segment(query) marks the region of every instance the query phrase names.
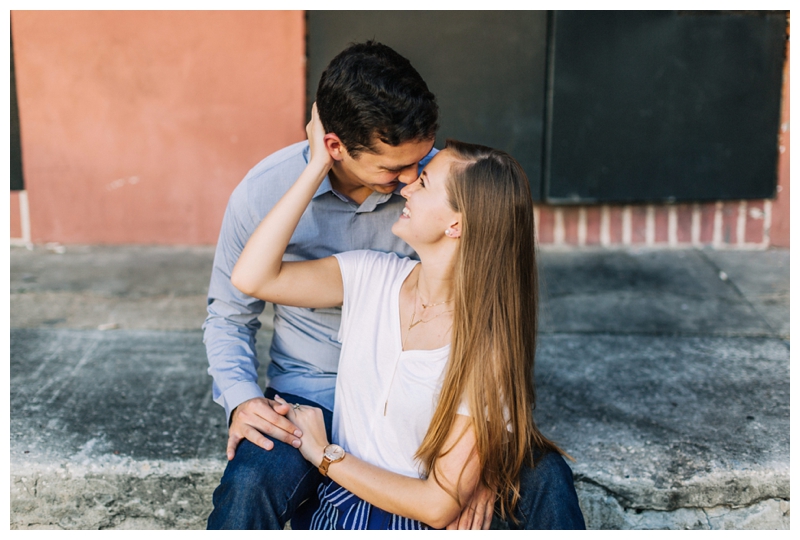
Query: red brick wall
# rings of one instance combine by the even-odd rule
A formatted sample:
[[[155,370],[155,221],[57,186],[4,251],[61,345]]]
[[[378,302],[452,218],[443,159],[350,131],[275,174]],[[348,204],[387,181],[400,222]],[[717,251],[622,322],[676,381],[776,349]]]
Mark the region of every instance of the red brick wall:
[[[771,213],[775,203],[770,200],[754,200],[750,201],[731,201],[694,204],[654,205],[605,205],[558,207],[539,205],[536,210],[540,245],[562,247],[605,246],[643,246],[677,248],[702,247],[711,247],[719,249],[764,249],[772,245],[770,238]]]

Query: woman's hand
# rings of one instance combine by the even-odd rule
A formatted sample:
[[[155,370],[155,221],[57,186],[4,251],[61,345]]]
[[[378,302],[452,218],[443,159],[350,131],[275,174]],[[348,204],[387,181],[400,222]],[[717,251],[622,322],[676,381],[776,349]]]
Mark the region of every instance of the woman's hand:
[[[311,119],[306,127],[307,138],[309,142],[311,157],[310,163],[313,163],[327,171],[333,165],[333,159],[330,155],[326,147],[324,138],[326,133],[318,114],[316,103],[314,103],[312,107]]]
[[[290,408],[286,417],[302,431],[301,444],[299,449],[304,458],[317,468],[322,462],[324,448],[329,444],[323,417],[321,409],[306,405],[297,405],[289,404]],[[287,403],[284,399],[277,395],[273,398],[280,403]]]

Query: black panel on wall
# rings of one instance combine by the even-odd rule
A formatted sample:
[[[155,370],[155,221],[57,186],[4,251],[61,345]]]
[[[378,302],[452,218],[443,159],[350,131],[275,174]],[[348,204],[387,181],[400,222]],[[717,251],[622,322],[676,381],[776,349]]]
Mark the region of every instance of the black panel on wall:
[[[558,12],[553,18],[551,103],[552,131],[545,177],[545,197],[552,202],[621,202],[765,198],[774,196],[776,187],[782,70],[785,55],[786,13],[630,12]]]
[[[507,151],[519,161],[528,174],[535,199],[539,199],[542,168],[547,20],[547,12],[411,11],[308,11],[308,111],[313,101],[320,75],[330,60],[350,43],[375,39],[390,46],[409,59],[437,97],[440,109],[440,126],[436,146],[442,148],[447,137],[494,147]]]
[[[12,191],[24,189],[21,154],[20,133],[20,129],[16,90],[15,73],[13,46],[13,38],[11,44],[11,80],[10,87],[11,101],[10,105],[11,109],[10,114],[10,190]]]

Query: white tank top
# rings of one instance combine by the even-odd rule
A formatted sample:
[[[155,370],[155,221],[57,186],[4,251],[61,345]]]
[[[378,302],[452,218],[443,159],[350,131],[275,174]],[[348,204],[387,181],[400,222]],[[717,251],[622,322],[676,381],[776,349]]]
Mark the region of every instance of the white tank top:
[[[421,477],[420,463],[413,458],[429,427],[438,398],[450,350],[450,344],[437,349],[401,351],[401,338],[399,312],[399,296],[402,283],[418,262],[395,254],[361,250],[335,254],[341,269],[344,293],[341,324],[338,338],[342,345],[333,412],[333,440],[358,458],[387,470],[412,477]],[[464,403],[459,409],[458,414],[469,414]]]

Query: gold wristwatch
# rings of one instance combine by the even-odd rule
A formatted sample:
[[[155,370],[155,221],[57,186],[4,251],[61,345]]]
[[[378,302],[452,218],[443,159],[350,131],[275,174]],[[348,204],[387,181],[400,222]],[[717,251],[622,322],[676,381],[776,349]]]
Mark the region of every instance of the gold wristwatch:
[[[328,444],[323,451],[323,458],[318,470],[322,475],[327,477],[330,464],[340,461],[345,458],[345,450],[340,446],[336,444]]]

